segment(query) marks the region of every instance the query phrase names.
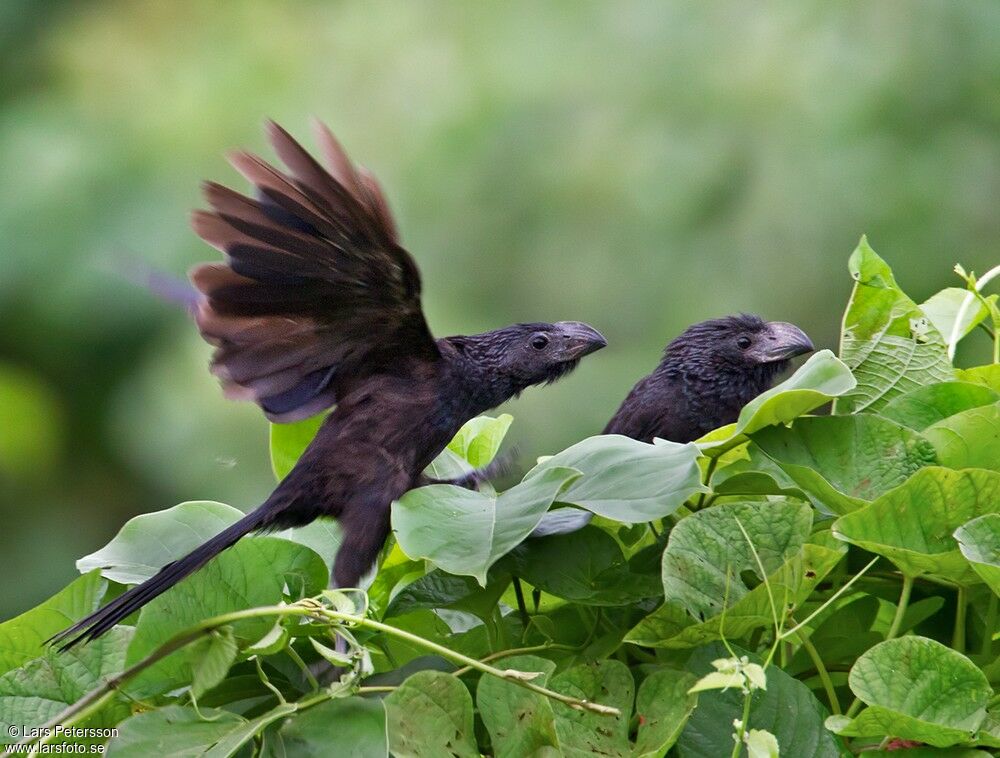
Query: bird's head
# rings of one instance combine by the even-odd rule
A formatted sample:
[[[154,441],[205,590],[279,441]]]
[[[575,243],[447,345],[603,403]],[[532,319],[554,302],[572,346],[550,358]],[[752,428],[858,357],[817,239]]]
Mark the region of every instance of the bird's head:
[[[582,358],[606,346],[606,339],[596,330],[583,322],[566,322],[517,324],[482,334],[448,338],[448,342],[459,350],[464,359],[475,365],[477,374],[486,382],[504,384],[510,395],[514,395],[533,385],[553,382],[573,370]]]
[[[755,315],[741,314],[705,321],[691,326],[669,344],[665,350],[664,363],[697,370],[702,368],[717,372],[747,372],[768,380],[786,368],[791,358],[811,351],[815,348],[808,336],[793,324],[779,321],[767,322]]]

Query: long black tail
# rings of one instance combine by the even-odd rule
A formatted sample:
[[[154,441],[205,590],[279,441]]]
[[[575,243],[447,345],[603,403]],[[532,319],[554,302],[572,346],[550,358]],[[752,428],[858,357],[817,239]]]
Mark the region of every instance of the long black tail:
[[[236,523],[227,528],[185,556],[165,566],[155,575],[141,584],[130,589],[111,602],[65,630],[53,636],[48,642],[57,643],[63,652],[79,643],[95,639],[180,581],[200,568],[211,559],[234,544],[243,536],[253,531],[267,527],[274,521],[274,510],[266,503]]]

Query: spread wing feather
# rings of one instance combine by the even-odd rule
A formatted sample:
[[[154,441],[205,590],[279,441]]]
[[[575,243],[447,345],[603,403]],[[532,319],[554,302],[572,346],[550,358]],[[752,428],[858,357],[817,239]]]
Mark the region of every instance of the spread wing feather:
[[[368,171],[356,169],[329,130],[317,123],[317,137],[328,167],[324,168],[277,124],[270,122],[267,131],[276,152],[288,169],[286,174],[247,152],[233,153],[230,161],[255,187],[256,197],[251,198],[213,182],[203,185],[210,211],[195,211],[191,223],[200,237],[224,253],[227,262],[201,264],[190,273],[194,285],[204,295],[195,317],[204,338],[216,347],[211,366],[229,397],[254,400],[273,421],[292,421],[318,413],[373,374],[405,370],[414,361],[435,361],[441,358],[420,306],[420,274],[412,257],[398,244],[395,224],[377,181]]]

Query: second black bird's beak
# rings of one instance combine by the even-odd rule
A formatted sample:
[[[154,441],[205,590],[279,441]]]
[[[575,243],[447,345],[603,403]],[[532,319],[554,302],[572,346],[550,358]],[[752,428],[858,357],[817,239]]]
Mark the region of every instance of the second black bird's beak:
[[[785,322],[769,322],[765,333],[758,344],[757,357],[761,363],[783,361],[814,350],[814,346],[810,339],[803,331],[793,324]]]
[[[608,342],[598,331],[585,323],[568,321],[556,323],[563,335],[562,356],[565,360],[577,360],[606,346]]]

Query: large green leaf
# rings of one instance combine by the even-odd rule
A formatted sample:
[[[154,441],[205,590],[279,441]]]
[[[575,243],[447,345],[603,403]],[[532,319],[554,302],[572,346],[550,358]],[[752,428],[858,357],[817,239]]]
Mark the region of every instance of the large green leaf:
[[[1000,400],[1000,394],[983,385],[966,382],[953,381],[924,386],[897,397],[880,410],[880,415],[917,431],[921,431],[938,422],[963,411],[992,404]]]
[[[631,752],[628,738],[629,722],[634,696],[634,681],[628,668],[621,662],[614,660],[599,660],[576,666],[554,676],[551,681],[551,689],[574,698],[617,708],[621,713],[613,716],[575,709],[559,702],[552,702],[556,731],[559,741],[561,754],[567,758],[582,758],[595,755],[608,756],[628,756]]]
[[[935,453],[931,444],[919,434],[890,420],[872,414],[845,417],[836,416],[801,418],[790,427],[769,427],[752,435],[753,442],[780,466],[782,470],[824,510],[839,514],[849,513],[903,482],[918,469],[936,462]]]
[[[659,574],[632,571],[617,541],[603,530],[593,526],[587,526],[574,532],[529,540],[521,544],[511,555],[513,569],[515,573],[536,588],[555,596],[581,604],[619,606],[662,594]]]
[[[856,696],[868,706],[853,720],[842,717],[830,718],[828,726],[844,736],[873,737],[889,736],[916,741],[939,747],[954,745],[971,740],[986,717],[986,705],[992,695],[992,690],[984,674],[965,656],[933,640],[916,636],[906,636],[880,643],[862,655],[851,669],[848,683]]]
[[[854,389],[857,383],[849,368],[828,350],[821,350],[813,355],[788,379],[752,400],[742,409],[736,422],[704,437],[699,444],[704,453],[715,456],[728,449],[745,436],[768,426],[786,424],[807,413]]]
[[[703,490],[700,470],[697,463],[699,452],[697,446],[691,443],[684,445],[660,440],[655,444],[648,444],[618,435],[601,435],[588,438],[551,457],[528,472],[525,483],[538,478],[554,468],[568,467],[584,473],[558,496],[560,502],[573,504],[607,518],[628,523],[639,523],[664,517],[672,513],[691,495]]]
[[[245,514],[232,506],[212,501],[190,501],[162,510],[133,517],[123,525],[116,536],[104,547],[78,560],[76,566],[82,572],[99,569],[106,578],[124,584],[138,584],[158,573],[161,567],[184,556],[224,529],[240,520]],[[272,535],[308,546],[320,555],[327,564],[331,563],[339,546],[340,532],[335,522],[329,519],[318,519],[313,523],[301,528],[283,530]]]
[[[478,710],[492,740],[493,751],[496,758],[520,758],[527,756],[544,755],[545,748],[558,750],[559,744],[551,700],[510,682],[491,676],[482,676],[479,681],[476,696]],[[541,673],[533,682],[545,687],[555,667],[554,662],[534,656],[523,655],[504,658],[493,664],[508,669]]]
[[[808,514],[807,504],[762,502],[725,504],[699,512],[678,524],[670,538],[681,530],[681,536],[668,559],[669,545],[664,554],[664,584],[669,600],[627,632],[626,641],[651,647],[680,648],[690,647],[725,638],[737,639],[757,628],[773,626],[772,597],[779,610],[783,606],[791,610],[803,603],[815,587],[841,559],[847,549],[822,532],[803,544],[801,507]],[[743,577],[749,572],[759,575],[759,571],[735,522],[736,514],[753,541],[769,574],[766,582],[750,588]],[[723,614],[723,599],[727,597],[726,579],[727,567],[729,571],[727,608]],[[683,525],[700,517],[705,521],[682,530]],[[772,505],[781,510],[775,517],[765,513]],[[736,543],[734,528],[743,544]],[[770,526],[776,531],[773,535],[766,532]],[[732,554],[724,550],[729,545]]]
[[[80,577],[56,594],[39,605],[12,619],[0,624],[0,673],[4,673],[42,655],[46,649],[43,642],[93,611],[104,592],[107,584],[95,570]]]
[[[640,686],[636,697],[635,710],[639,723],[636,739],[632,754],[635,758],[656,758],[664,755],[677,740],[698,702],[698,697],[688,692],[697,679],[689,673],[666,668],[661,668],[647,675]]]
[[[133,630],[127,628],[115,628],[100,638],[86,645],[77,646],[65,652],[49,649],[43,656],[30,661],[0,677],[0,743],[13,743],[26,727],[39,727],[124,668],[125,652]],[[77,725],[89,728],[111,727],[130,715],[128,703],[116,698],[96,713]],[[81,741],[93,744],[104,740],[89,738]]]
[[[409,677],[385,699],[390,751],[399,758],[437,758],[444,755],[460,758],[477,758],[480,754],[475,740],[472,697],[464,684],[454,676],[436,671],[422,671]]]
[[[665,600],[679,604],[695,618],[707,618],[717,615],[726,607],[731,607],[751,591],[740,575],[747,570],[757,576],[757,582],[764,580],[751,548],[751,542],[767,576],[777,570],[802,549],[812,527],[812,511],[808,504],[786,500],[766,502],[729,503],[700,511],[680,521],[673,529],[662,557],[662,578]]]
[[[950,339],[959,313],[966,298],[972,293],[967,289],[956,287],[948,287],[936,293],[919,306],[921,310],[942,337],[946,340]],[[986,305],[977,298],[974,298],[970,307],[966,310],[958,333],[959,339],[967,335],[980,323],[989,317],[989,310]]]
[[[926,428],[923,433],[935,448],[939,464],[953,468],[987,468],[1000,471],[1000,402],[963,411],[935,423]]]
[[[488,494],[451,485],[433,485],[412,490],[392,505],[392,524],[400,547],[410,558],[425,558],[450,573],[474,576],[485,587],[488,568],[526,537],[538,523],[542,516],[566,485],[580,475],[578,471],[556,466],[502,493]]]
[[[961,553],[953,532],[975,517],[1000,511],[1000,473],[983,470],[956,471],[939,467],[929,467],[918,472],[901,486],[887,493],[868,506],[838,519],[832,527],[836,536],[870,551],[888,557],[906,575],[929,574],[962,584],[978,582],[978,576]]]
[[[209,708],[195,708],[172,705],[140,713],[121,723],[117,736],[109,742],[107,755],[125,758],[136,756],[155,756],[159,758],[224,758],[234,755],[267,727],[294,712],[297,707],[293,704],[281,704],[252,720],[247,719],[225,710]]]
[[[274,753],[285,758],[314,758],[318,756],[349,756],[353,758],[389,758],[389,746],[385,705],[382,701],[357,697],[347,697],[328,701],[304,711],[287,720],[278,732],[283,749]]]
[[[781,755],[791,758],[840,758],[850,755],[839,738],[823,727],[827,712],[806,685],[784,673],[781,669],[771,665],[766,671],[768,688],[754,692],[747,728],[768,730],[777,738]],[[703,692],[698,695],[698,705],[692,714],[677,743],[677,753],[682,758],[722,758],[731,754],[733,747],[733,720],[742,718],[744,696],[737,687],[728,690]],[[698,678],[714,670],[710,661],[731,656],[721,644],[715,643],[695,652],[687,667]],[[755,656],[750,656],[754,662],[761,663]]]
[[[877,411],[894,398],[917,387],[955,378],[943,337],[920,309],[898,286],[888,265],[873,250],[863,237],[849,260],[850,272],[856,283],[843,322],[840,357],[851,369],[858,382],[857,387],[834,401],[834,412],[838,414],[856,413],[865,410]]]
[[[995,594],[1000,595],[1000,513],[990,513],[970,520],[955,530],[954,537],[962,554],[976,572]]]
[[[277,604],[283,600],[285,586],[301,588],[305,595],[314,595],[326,587],[328,578],[326,565],[314,551],[300,544],[276,537],[256,536],[243,539],[142,609],[128,656],[128,663],[132,664],[147,655],[175,634],[209,617],[252,607]],[[149,668],[129,685],[129,690],[142,696],[167,691],[192,680],[193,668],[206,653],[212,642],[204,640],[172,655]],[[232,627],[238,641],[244,643],[257,641],[273,626],[274,618],[241,620]]]

